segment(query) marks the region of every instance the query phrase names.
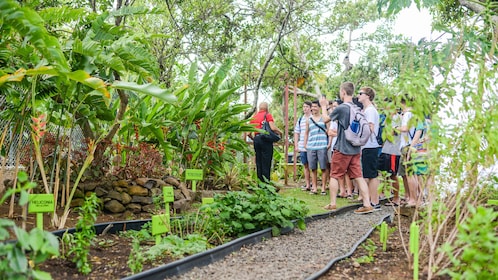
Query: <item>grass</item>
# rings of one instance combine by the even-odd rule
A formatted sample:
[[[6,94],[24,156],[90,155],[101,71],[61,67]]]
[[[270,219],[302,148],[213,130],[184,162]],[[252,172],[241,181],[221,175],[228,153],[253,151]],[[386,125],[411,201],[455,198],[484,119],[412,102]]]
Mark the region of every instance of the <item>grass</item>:
[[[330,197],[327,190],[327,195],[310,195],[309,192],[302,191],[300,187],[296,187],[292,188],[282,188],[279,193],[281,195],[287,197],[293,197],[300,200],[304,201],[308,206],[310,210],[310,215],[319,214],[329,212],[328,210],[323,209],[324,206],[330,203]],[[337,198],[337,208],[343,207],[351,204],[350,200],[343,198]]]

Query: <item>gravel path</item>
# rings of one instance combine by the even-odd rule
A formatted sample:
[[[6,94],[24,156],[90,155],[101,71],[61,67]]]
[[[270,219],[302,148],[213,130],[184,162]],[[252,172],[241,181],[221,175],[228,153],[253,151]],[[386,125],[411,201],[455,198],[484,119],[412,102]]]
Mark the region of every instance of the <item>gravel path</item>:
[[[349,212],[328,218],[315,220],[307,224],[307,229],[303,231],[296,229],[291,233],[277,237],[246,247],[227,256],[223,259],[206,266],[195,268],[188,272],[168,279],[214,279],[218,280],[231,279],[246,280],[261,279],[306,279],[322,269],[333,259],[347,254],[353,247],[374,225],[379,223],[383,217],[392,213],[391,207],[382,207],[382,210],[368,214],[360,215]]]

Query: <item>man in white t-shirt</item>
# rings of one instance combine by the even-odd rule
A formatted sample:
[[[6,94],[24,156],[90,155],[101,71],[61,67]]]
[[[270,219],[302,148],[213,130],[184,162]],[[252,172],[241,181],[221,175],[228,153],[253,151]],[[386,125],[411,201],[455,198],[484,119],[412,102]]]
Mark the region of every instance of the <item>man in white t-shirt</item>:
[[[304,146],[304,141],[307,121],[311,115],[311,105],[312,105],[310,101],[305,101],[303,105],[303,114],[297,121],[294,128],[294,155],[298,156],[298,151],[300,158],[302,164],[304,168],[305,184],[302,188],[307,191],[311,190],[310,172],[307,157],[307,152]]]
[[[376,138],[379,128],[379,114],[373,103],[375,96],[375,90],[369,87],[362,87],[359,91],[358,101],[363,104],[363,111],[368,122],[372,133],[368,141],[362,148],[361,160],[363,176],[365,179],[368,185],[371,203],[375,210],[380,210],[378,187],[380,183],[378,176],[378,158],[380,146]]]

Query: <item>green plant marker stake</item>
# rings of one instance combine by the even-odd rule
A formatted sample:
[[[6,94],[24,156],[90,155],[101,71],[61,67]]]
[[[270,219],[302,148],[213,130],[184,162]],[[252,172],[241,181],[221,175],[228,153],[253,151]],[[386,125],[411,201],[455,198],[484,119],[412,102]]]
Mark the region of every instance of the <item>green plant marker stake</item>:
[[[165,204],[165,212],[169,214],[170,213],[169,204],[170,202],[174,202],[174,192],[173,187],[169,186],[165,186],[164,188],[163,186],[163,197]]]
[[[498,206],[498,200],[488,200],[487,203],[489,205],[494,205]]]
[[[410,251],[413,255],[414,260],[413,263],[413,268],[414,272],[413,277],[414,280],[418,280],[418,264],[419,266],[418,260],[419,254],[418,250],[419,244],[419,226],[414,222],[413,221],[410,227],[410,245],[409,247]]]
[[[43,213],[48,212],[54,212],[54,198],[53,194],[29,194],[28,201],[29,199],[28,213],[36,213],[36,222],[39,229],[43,230]]]
[[[387,224],[385,221],[381,224],[380,237],[381,241],[383,244],[383,251],[385,252],[387,248]]]
[[[170,231],[170,218],[169,211],[168,213],[160,215],[153,215],[152,218],[152,233],[156,238],[156,245],[160,244],[161,240],[161,234],[165,233]]]
[[[196,182],[203,179],[203,173],[202,169],[186,169],[186,177],[185,175],[186,180],[192,180],[192,191],[196,192]]]
[[[202,203],[203,205],[210,204],[214,203],[214,198],[210,197],[203,197],[202,199]]]

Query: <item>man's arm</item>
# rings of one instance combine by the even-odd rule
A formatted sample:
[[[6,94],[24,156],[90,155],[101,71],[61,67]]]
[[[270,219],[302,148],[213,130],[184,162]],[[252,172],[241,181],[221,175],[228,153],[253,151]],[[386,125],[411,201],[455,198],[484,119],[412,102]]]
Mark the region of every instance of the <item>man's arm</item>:
[[[321,108],[322,114],[322,118],[325,124],[326,123],[327,123],[331,121],[331,120],[328,114],[327,110],[328,104],[329,106],[329,101],[327,100],[325,96],[321,96],[319,101]]]

